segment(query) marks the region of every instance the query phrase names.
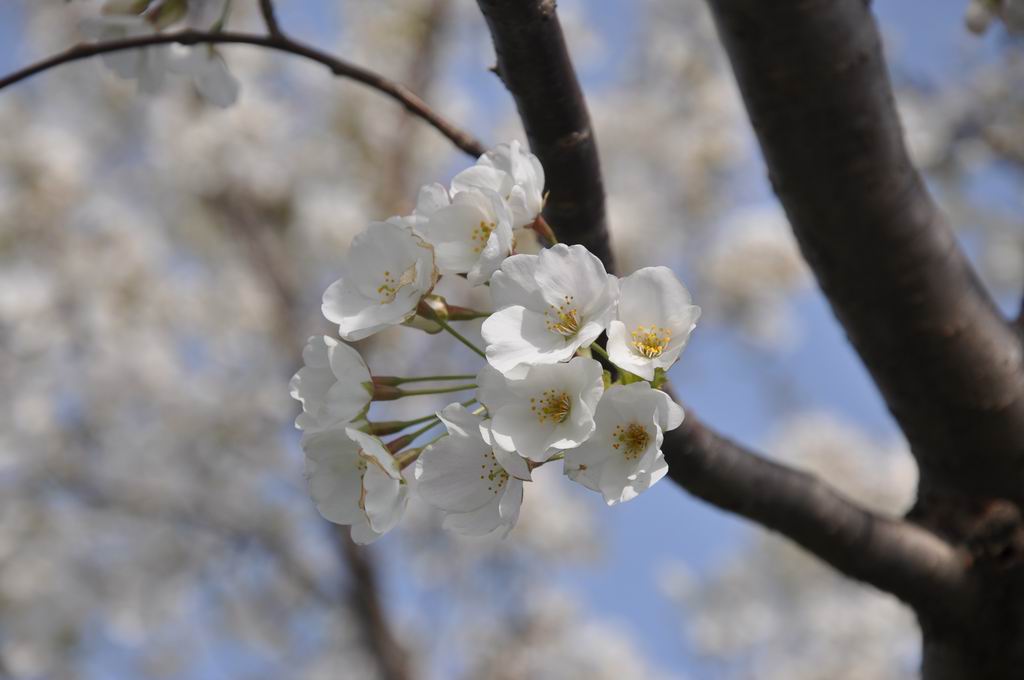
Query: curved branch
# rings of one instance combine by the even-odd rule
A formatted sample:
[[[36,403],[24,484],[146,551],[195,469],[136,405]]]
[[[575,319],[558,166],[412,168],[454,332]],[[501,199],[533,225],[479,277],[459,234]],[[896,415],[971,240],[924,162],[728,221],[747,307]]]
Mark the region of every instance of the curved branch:
[[[543,213],[562,242],[582,244],[602,260],[609,272],[615,268],[607,230],[603,183],[597,147],[584,97],[570,58],[552,0],[477,0],[492,35],[497,56],[496,72],[515,99],[531,148],[545,168],[549,197]]]
[[[1021,341],[984,291],[949,226],[933,202],[906,152],[876,25],[865,0],[780,0],[769,7],[763,0],[710,0],[718,30],[728,53],[777,194],[783,204],[803,252],[838,317],[908,439],[920,466],[923,486],[1024,501],[1024,376]]]
[[[190,30],[176,32],[143,36],[114,41],[81,44],[0,78],[0,89],[4,88],[60,65],[111,52],[170,44],[192,45],[199,44],[245,44],[263,47],[299,56],[326,66],[334,75],[354,80],[377,90],[401,104],[408,111],[430,124],[466,154],[476,157],[486,150],[481,143],[436,112],[414,93],[404,86],[365,68],[345,61],[311,46],[296,42],[280,34],[271,36],[236,32],[210,32]]]
[[[965,556],[935,534],[908,521],[873,514],[812,475],[772,462],[713,432],[688,412],[683,426],[666,434],[663,447],[669,466],[668,476],[690,493],[722,509],[744,517],[789,538],[842,573],[900,598],[919,612],[939,617],[965,616],[971,609],[973,593]]]

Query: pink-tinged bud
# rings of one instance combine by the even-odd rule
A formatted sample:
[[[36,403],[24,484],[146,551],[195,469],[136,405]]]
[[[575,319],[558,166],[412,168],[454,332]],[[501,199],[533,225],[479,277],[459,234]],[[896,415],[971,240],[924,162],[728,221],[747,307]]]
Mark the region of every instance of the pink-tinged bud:
[[[552,245],[558,243],[557,237],[555,236],[554,232],[550,226],[546,221],[542,214],[538,214],[535,220],[530,224],[530,228],[537,233],[540,238],[549,245]]]

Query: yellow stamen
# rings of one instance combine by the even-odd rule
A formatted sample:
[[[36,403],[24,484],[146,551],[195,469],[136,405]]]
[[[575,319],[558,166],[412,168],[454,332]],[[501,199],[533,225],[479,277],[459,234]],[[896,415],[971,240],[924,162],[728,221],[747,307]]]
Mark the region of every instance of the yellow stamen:
[[[618,425],[612,433],[616,443],[611,444],[613,448],[621,452],[627,460],[635,460],[647,449],[650,439],[648,432],[643,426],[637,423],[631,423],[625,426]]]
[[[530,398],[531,411],[538,419],[539,423],[543,424],[549,421],[556,424],[564,422],[570,416],[572,403],[569,394],[565,392],[556,392],[552,390],[546,390],[537,398]]]
[[[380,304],[386,304],[392,302],[402,288],[413,283],[416,276],[416,264],[414,263],[402,273],[400,277],[396,279],[389,270],[384,272],[384,282],[377,288],[377,292],[381,297]]]
[[[481,221],[478,227],[474,228],[471,234],[471,238],[477,245],[472,249],[476,253],[480,253],[485,246],[491,234],[496,227],[496,223]]]
[[[573,337],[580,329],[581,325],[578,311],[573,305],[574,296],[565,296],[563,303],[556,307],[552,304],[546,315],[548,317],[546,323],[548,330],[559,334],[566,337]]]
[[[650,326],[638,326],[631,334],[632,340],[631,345],[638,353],[650,359],[656,358],[662,355],[667,348],[671,338],[671,333],[669,329],[652,325]]]
[[[495,494],[499,493],[509,479],[509,475],[504,469],[496,460],[495,453],[491,452],[485,457],[485,461],[481,466],[481,471],[480,479],[488,481],[488,490]]]

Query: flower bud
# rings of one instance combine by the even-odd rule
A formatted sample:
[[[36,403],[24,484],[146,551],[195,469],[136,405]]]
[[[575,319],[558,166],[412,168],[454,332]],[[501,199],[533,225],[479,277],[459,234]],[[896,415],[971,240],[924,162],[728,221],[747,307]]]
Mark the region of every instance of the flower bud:
[[[429,320],[435,320],[446,321],[449,317],[448,305],[443,297],[438,295],[426,295],[421,299],[417,308],[417,314]]]
[[[551,227],[546,221],[542,214],[538,214],[535,220],[529,226],[543,241],[550,245],[559,243]]]

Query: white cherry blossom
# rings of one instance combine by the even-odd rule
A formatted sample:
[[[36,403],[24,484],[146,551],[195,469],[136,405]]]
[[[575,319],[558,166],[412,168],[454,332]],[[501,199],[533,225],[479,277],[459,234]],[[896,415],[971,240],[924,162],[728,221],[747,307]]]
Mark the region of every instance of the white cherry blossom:
[[[351,526],[352,540],[360,544],[373,542],[396,525],[404,512],[408,498],[408,485],[403,478],[398,463],[379,439],[351,428],[328,430],[313,434],[303,442],[306,458],[306,471],[311,495],[319,512],[325,519],[338,524]]]
[[[515,255],[505,260],[491,279],[491,295],[497,311],[484,321],[482,331],[489,363],[507,377],[520,378],[532,365],[553,364],[567,360],[581,347],[590,345],[608,325],[614,313],[619,294],[617,278],[607,273],[599,259],[582,246],[558,244],[535,255]]]
[[[488,427],[481,416],[475,415],[459,404],[450,404],[438,414],[448,430],[448,435],[426,449],[415,463],[416,490],[426,502],[445,512],[444,527],[459,533],[471,535],[484,535],[498,530],[504,536],[512,529],[518,518],[523,495],[522,480],[510,473],[497,459],[496,452],[480,433]]]
[[[663,439],[663,432],[674,429],[683,422],[684,412],[665,392],[653,389],[645,381],[626,385],[615,385],[606,390],[596,409],[596,428],[589,440],[582,445],[566,452],[565,473],[573,480],[591,489],[602,493],[608,506],[630,500],[662,478],[667,473],[668,467],[660,450]]]
[[[619,281],[620,295],[616,319],[610,322],[608,330],[608,356],[616,366],[648,380],[653,380],[656,368],[668,369],[677,359],[685,347],[700,315],[700,308],[691,304],[690,294],[670,269],[663,267],[646,267]]]
[[[310,336],[303,351],[304,366],[294,375],[289,384],[291,396],[302,403],[302,412],[295,421],[296,427],[309,433],[347,424],[364,413],[370,402],[373,392],[370,372],[362,358],[355,349],[328,336]]]
[[[471,285],[479,285],[488,281],[504,259],[512,254],[513,236],[510,211],[501,196],[488,189],[468,188],[455,194],[447,206],[442,203],[446,195],[436,193],[440,185],[422,188],[417,207],[418,213],[430,212],[429,217],[416,228],[424,239],[434,247],[437,266],[441,274],[466,274]]]
[[[173,72],[190,77],[199,93],[205,101],[221,108],[227,108],[237,101],[240,88],[238,80],[231,74],[223,57],[213,45],[196,45],[188,50],[182,55],[171,61],[170,67]]]
[[[603,391],[603,369],[599,362],[589,358],[577,357],[566,363],[531,367],[521,379],[508,379],[490,366],[485,366],[478,375],[478,399],[486,406],[491,417],[489,438],[501,449],[518,454],[535,462],[545,461],[558,450],[574,448],[585,442],[595,429],[594,412]]]
[[[139,91],[146,94],[157,94],[161,89],[166,79],[170,58],[168,46],[152,46],[136,49],[115,51],[101,55],[104,64],[122,78],[137,80]],[[85,18],[80,25],[80,29],[88,38],[104,42],[138,37],[155,34],[157,29],[142,16],[131,14],[105,14],[101,16]]]
[[[401,323],[414,315],[420,299],[431,291],[437,279],[433,249],[409,228],[390,222],[375,222],[354,238],[350,249],[343,262],[341,277],[324,292],[322,310],[327,319],[338,324],[341,337],[349,341],[360,340],[388,327]]]
[[[474,188],[493,190],[507,201],[512,213],[514,227],[523,227],[533,222],[543,209],[545,177],[543,167],[535,155],[523,150],[518,141],[500,144],[480,157],[477,164],[457,174],[452,181],[452,195]]]

